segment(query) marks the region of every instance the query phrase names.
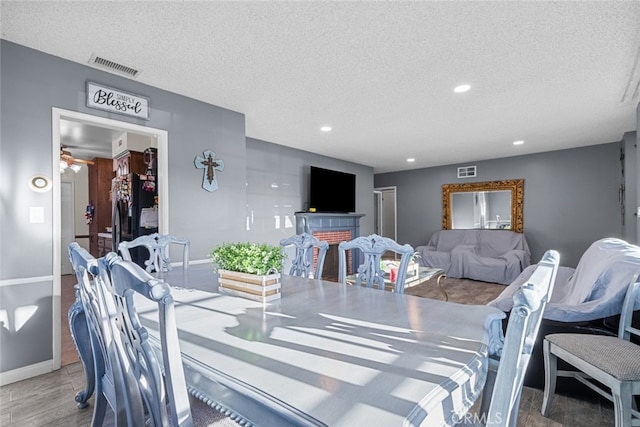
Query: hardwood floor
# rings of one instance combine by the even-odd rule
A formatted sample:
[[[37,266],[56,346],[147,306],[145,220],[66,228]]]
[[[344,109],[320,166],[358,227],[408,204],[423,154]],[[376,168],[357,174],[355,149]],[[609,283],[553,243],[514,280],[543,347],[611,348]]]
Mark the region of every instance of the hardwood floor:
[[[71,336],[68,318],[68,311],[75,300],[75,295],[74,286],[76,283],[76,279],[75,275],[63,275],[61,278],[61,358],[61,365],[64,366],[74,363],[79,362],[78,354]]]
[[[60,370],[16,383],[0,387],[0,426],[58,426],[63,427],[90,426],[93,398],[88,408],[78,410],[74,398],[75,394],[85,386],[84,373],[69,333],[67,312],[74,299],[73,285],[75,281],[74,276],[63,276],[62,284],[63,366]],[[583,427],[592,426],[605,427],[614,425],[614,415],[612,403],[597,396],[590,398],[583,397],[577,398],[561,394],[556,395],[551,416],[547,418],[541,416],[542,390],[525,387],[522,395],[518,423],[522,427]],[[466,421],[473,421],[474,406],[469,416],[459,425],[467,425]],[[113,425],[112,417],[108,416],[105,425]],[[452,284],[452,296],[455,301],[455,292]],[[438,295],[437,290],[433,289],[434,295]],[[421,293],[415,289],[416,295]]]

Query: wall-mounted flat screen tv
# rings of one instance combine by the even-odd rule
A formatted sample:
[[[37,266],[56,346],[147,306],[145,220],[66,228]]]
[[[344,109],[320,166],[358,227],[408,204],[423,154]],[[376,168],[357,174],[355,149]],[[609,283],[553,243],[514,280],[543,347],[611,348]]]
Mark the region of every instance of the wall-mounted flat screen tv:
[[[356,204],[356,175],[348,173],[325,169],[313,166],[310,166],[310,181],[309,204],[310,212],[339,213],[350,213],[355,212]]]

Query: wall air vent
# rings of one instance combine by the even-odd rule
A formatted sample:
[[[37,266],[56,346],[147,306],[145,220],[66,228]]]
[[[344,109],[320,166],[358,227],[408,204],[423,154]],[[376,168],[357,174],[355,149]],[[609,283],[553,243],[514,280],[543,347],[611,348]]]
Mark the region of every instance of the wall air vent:
[[[97,66],[107,71],[115,73],[126,77],[135,78],[141,73],[141,71],[115,62],[101,57],[94,54],[93,53],[89,61],[89,64]]]
[[[466,166],[462,167],[458,167],[457,170],[457,178],[465,178],[476,177],[477,175],[477,166]]]

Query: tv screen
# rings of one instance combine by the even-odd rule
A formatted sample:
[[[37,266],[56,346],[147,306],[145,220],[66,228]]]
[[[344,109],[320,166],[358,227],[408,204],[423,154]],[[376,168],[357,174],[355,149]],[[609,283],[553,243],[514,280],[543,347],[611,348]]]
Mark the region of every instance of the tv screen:
[[[355,212],[356,176],[353,174],[320,168],[311,165],[310,170],[310,181],[309,204],[310,211],[329,213],[348,213]]]

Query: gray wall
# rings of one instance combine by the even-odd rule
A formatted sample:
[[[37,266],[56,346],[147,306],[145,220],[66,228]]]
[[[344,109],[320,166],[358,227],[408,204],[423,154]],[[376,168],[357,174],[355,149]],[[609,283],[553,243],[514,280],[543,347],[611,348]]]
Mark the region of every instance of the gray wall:
[[[636,203],[634,209],[636,213],[635,220],[636,218],[636,241],[640,243],[640,215],[638,215],[638,210],[640,210],[640,186],[638,182],[640,175],[636,175],[634,183],[636,190]],[[636,157],[636,173],[640,174],[640,149],[637,147],[640,147],[640,131],[638,131],[640,127],[640,102],[637,107],[636,114],[637,131],[636,132],[636,144],[634,145]]]
[[[294,212],[302,209],[306,201],[304,165],[309,164],[357,172],[358,192],[357,210],[367,215],[363,222],[363,233],[372,231],[373,205],[371,198],[373,183],[373,169],[259,141],[252,141],[247,151],[244,115],[55,57],[2,40],[0,44],[0,115],[2,123],[0,135],[0,309],[12,314],[16,307],[36,305],[38,316],[32,316],[20,331],[2,329],[0,373],[52,359],[52,323],[61,321],[52,313],[53,283],[52,247],[58,244],[53,235],[53,192],[36,193],[28,189],[27,182],[32,175],[41,174],[51,177],[59,171],[52,169],[52,106],[169,131],[169,233],[191,239],[191,259],[205,259],[213,246],[222,242],[246,240],[277,243],[283,232],[274,228],[272,206],[282,203],[287,205],[276,213],[282,217],[292,217]],[[140,120],[85,107],[85,84],[87,80],[149,97],[151,109],[150,120]],[[207,149],[212,149],[225,164],[224,171],[218,174],[219,190],[210,193],[201,189],[202,171],[194,168],[193,159]],[[261,184],[270,182],[285,183],[298,188],[294,193],[261,194]],[[30,224],[29,209],[35,206],[44,208],[45,219],[43,224]],[[257,221],[247,228],[249,211],[257,212]]]
[[[443,184],[514,179],[524,178],[524,232],[532,252],[532,261],[537,262],[546,249],[553,248],[560,252],[562,265],[575,266],[584,250],[595,240],[606,236],[622,237],[621,208],[618,198],[618,192],[621,179],[620,154],[620,141],[581,148],[438,167],[374,175],[374,186],[397,186],[397,204],[403,208],[398,211],[398,241],[416,246],[425,244],[433,232],[441,229],[442,209],[442,193],[441,188]],[[457,166],[478,165],[478,177],[471,179],[456,179]]]
[[[637,136],[637,132],[628,132],[623,135],[622,148],[625,181],[624,190],[624,198],[625,202],[623,232],[625,240],[638,242],[638,218],[637,216],[638,196],[638,175],[640,159],[638,155],[636,140]]]
[[[373,233],[373,168],[335,159],[255,139],[247,138],[247,229],[255,241],[277,242],[281,239],[295,234],[295,212],[303,210],[308,204],[309,166],[316,166],[356,174],[356,210],[360,213],[365,213],[360,222],[362,236]]]

